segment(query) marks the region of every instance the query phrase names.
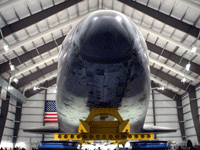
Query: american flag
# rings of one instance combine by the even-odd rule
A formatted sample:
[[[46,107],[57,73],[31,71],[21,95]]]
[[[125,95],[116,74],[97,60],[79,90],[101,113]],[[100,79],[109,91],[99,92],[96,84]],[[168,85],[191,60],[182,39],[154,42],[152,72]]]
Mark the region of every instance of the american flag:
[[[45,109],[45,113],[44,122],[46,122],[53,123],[58,122],[57,115],[56,105],[56,101],[52,101],[48,100],[44,103],[46,103]]]

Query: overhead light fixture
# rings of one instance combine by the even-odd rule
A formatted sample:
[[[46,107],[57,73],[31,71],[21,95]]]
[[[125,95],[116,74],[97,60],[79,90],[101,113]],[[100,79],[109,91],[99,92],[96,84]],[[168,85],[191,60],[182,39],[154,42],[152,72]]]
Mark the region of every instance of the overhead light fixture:
[[[196,52],[197,48],[198,47],[192,47],[191,52],[194,53]]]
[[[183,83],[187,82],[186,81],[186,78],[185,77],[180,81]]]
[[[53,92],[56,93],[57,91],[57,89],[54,89]]]
[[[11,63],[9,63],[11,71],[14,71],[15,70],[15,66]]]
[[[189,71],[190,69],[191,64],[189,62],[186,66],[186,70]]]
[[[6,44],[4,44],[4,49],[7,53],[9,50],[9,46]]]
[[[17,85],[19,81],[17,78],[14,78],[13,80]]]
[[[163,85],[162,87],[158,87],[157,90],[164,90],[165,88]]]
[[[39,87],[35,87],[34,85],[33,90],[36,90],[41,88]]]

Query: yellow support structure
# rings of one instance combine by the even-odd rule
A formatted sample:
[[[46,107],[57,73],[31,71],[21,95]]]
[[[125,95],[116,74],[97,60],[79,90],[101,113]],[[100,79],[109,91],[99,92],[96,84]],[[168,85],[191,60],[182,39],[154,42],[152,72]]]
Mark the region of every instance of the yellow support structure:
[[[80,119],[79,122],[78,133],[55,133],[54,136],[54,140],[67,140],[65,141],[72,140],[82,145],[83,144],[91,143],[100,140],[110,142],[113,144],[120,144],[125,145],[127,141],[132,140],[154,140],[154,133],[130,133],[130,121],[129,119],[125,121],[122,118],[116,108],[93,108],[86,120],[84,121]],[[118,121],[92,121],[93,118],[98,115],[99,115],[104,119],[108,117],[108,115],[111,115],[118,119]]]
[[[79,123],[78,132],[81,133],[90,133],[90,125],[89,125],[84,121],[81,119],[80,118]]]
[[[119,134],[88,134],[70,133],[55,133],[54,136],[54,140],[67,140],[84,141],[94,141],[103,140],[112,142],[117,141],[135,140],[154,140],[154,133],[131,133],[125,134],[127,133]]]

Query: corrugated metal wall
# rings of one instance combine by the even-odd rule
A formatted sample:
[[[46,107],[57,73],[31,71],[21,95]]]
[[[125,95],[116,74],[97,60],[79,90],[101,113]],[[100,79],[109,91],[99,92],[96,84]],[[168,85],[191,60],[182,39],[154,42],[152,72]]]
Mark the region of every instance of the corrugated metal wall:
[[[156,91],[154,91],[155,112],[155,125],[158,126],[169,127],[178,129],[177,130],[177,132],[173,133],[161,134],[157,134],[157,138],[160,140],[173,140],[177,142],[177,143],[182,141],[181,136],[179,124],[177,114],[176,102],[172,99],[171,99]],[[153,112],[153,102],[152,95],[151,95],[148,112],[147,111],[147,116],[145,122],[147,124],[154,125]]]

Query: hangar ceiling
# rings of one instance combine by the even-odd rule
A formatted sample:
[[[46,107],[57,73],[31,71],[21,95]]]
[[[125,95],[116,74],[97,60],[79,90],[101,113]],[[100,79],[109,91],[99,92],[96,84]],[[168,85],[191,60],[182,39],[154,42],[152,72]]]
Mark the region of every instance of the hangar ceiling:
[[[115,10],[124,14],[134,22],[140,30],[146,41],[149,52],[150,60],[150,64],[151,80],[158,86],[165,86],[166,88],[162,93],[176,100],[176,96],[180,97],[192,87],[198,86],[200,82],[200,29],[200,1],[184,0],[131,0],[20,0],[16,1],[12,0],[4,0],[0,2],[0,25],[1,29],[0,40],[0,72],[1,76],[12,83],[12,85],[29,97],[41,91],[42,89],[36,91],[32,90],[34,86],[49,87],[56,83],[58,54],[62,42],[69,31],[73,28],[74,24],[90,13],[99,10]]]

